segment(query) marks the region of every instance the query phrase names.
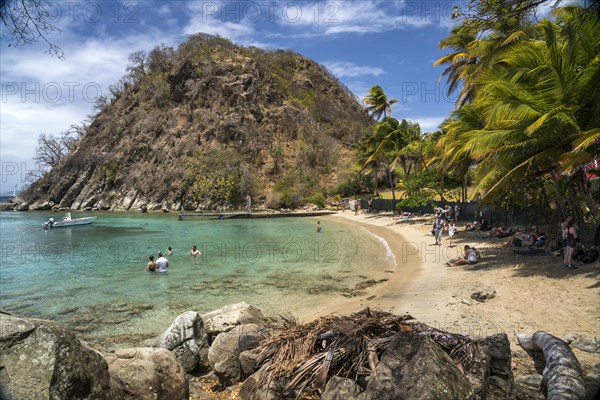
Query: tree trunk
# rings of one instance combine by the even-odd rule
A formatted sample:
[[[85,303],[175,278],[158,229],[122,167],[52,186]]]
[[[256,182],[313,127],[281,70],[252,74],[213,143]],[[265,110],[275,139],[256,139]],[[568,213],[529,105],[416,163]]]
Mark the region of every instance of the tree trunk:
[[[573,212],[573,217],[575,225],[581,230],[584,224],[583,213],[579,203],[577,199],[576,190],[573,184],[567,184],[567,194],[569,203]]]
[[[585,177],[582,175],[580,180],[580,184],[579,186],[582,193],[584,197],[586,205],[589,209],[594,222],[598,222],[600,218],[600,209],[597,203],[594,199],[591,192],[589,182],[587,182]]]
[[[551,180],[553,186],[555,190],[556,202],[556,203],[559,208],[561,216],[561,219],[564,220],[569,214],[566,206],[566,202],[564,198],[563,194],[560,188],[559,180],[558,179],[553,177]]]
[[[390,183],[390,187],[392,192],[392,199],[395,200],[396,200],[395,195],[393,175],[393,170],[389,169],[388,170],[388,174]]]
[[[582,375],[582,369],[574,353],[566,343],[550,334],[542,331],[539,331],[530,336],[522,334],[517,334],[517,338],[520,346],[529,351],[542,351],[546,360],[546,364],[543,370],[542,388],[547,400],[585,400],[586,392]]]
[[[378,174],[374,173],[373,181],[374,187],[374,195],[377,196],[379,195],[378,188],[377,175]]]

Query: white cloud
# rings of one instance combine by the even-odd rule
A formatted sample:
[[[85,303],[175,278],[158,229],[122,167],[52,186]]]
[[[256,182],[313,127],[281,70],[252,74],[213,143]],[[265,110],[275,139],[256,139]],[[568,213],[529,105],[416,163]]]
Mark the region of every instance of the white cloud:
[[[149,29],[143,34],[124,36],[114,39],[75,36],[71,31],[64,30],[57,42],[65,52],[65,61],[44,54],[45,46],[41,44],[4,51],[0,64],[2,75],[2,86],[0,130],[2,144],[0,154],[3,163],[34,165],[32,159],[39,134],[44,133],[57,134],[66,130],[72,125],[84,121],[93,110],[93,105],[100,94],[108,95],[108,87],[125,75],[129,54],[139,50],[149,50],[159,43],[174,43],[173,39],[165,34],[159,34],[154,30]],[[2,189],[23,183],[21,179],[15,183],[16,176],[5,177],[3,169]]]
[[[367,75],[371,75],[378,76],[384,73],[383,69],[378,67],[366,66],[360,66],[355,64],[351,62],[323,62],[322,64],[334,75],[339,78],[344,77],[353,77]]]
[[[404,119],[419,123],[422,132],[432,132],[438,130],[440,124],[445,120],[446,116],[409,116]]]
[[[260,13],[258,21],[255,14],[252,14],[252,10],[245,8],[243,3],[212,2],[197,2],[193,1],[188,4],[188,11],[191,16],[188,22],[182,29],[183,34],[190,35],[202,32],[207,34],[220,36],[238,44],[263,48],[268,48],[273,46],[258,40],[258,34],[257,30],[258,24],[263,17]],[[263,4],[251,2],[255,5]],[[233,8],[227,5],[232,4]]]
[[[288,27],[302,29],[304,35],[308,36],[318,34],[330,35],[344,33],[375,33],[393,30],[419,29],[424,27],[439,26],[446,27],[450,25],[451,6],[441,2],[428,2],[365,0],[359,1],[348,1],[313,3],[306,4],[302,8],[296,3],[292,3],[294,7],[282,5],[281,10],[274,15],[279,17],[278,22]]]

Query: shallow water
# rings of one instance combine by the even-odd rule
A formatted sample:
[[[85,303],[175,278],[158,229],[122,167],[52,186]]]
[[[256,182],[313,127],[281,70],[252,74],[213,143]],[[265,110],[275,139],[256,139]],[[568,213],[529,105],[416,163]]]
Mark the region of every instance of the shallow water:
[[[183,311],[194,310],[203,313],[225,305],[242,301],[255,305],[271,316],[287,313],[298,315],[319,305],[334,301],[366,280],[384,278],[384,271],[393,268],[394,260],[382,239],[360,228],[334,221],[323,221],[323,233],[315,233],[316,218],[233,219],[220,220],[189,217],[179,222],[176,214],[73,214],[73,218],[95,215],[99,217],[92,225],[44,231],[40,225],[50,217],[61,217],[55,213],[30,212],[26,213],[2,212],[0,216],[1,251],[0,266],[0,309],[21,315],[57,320],[75,330],[82,338],[110,345],[135,343],[158,335]],[[149,255],[165,250],[172,245],[173,255],[166,255],[171,265],[167,274],[147,273],[145,268]],[[187,255],[193,244],[203,253],[198,258]]]

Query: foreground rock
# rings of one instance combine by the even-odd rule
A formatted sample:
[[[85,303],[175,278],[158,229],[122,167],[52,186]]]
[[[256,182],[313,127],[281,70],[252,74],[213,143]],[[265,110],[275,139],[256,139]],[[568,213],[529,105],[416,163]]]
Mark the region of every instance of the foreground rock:
[[[105,355],[111,377],[123,382],[124,393],[123,400],[187,400],[189,396],[189,386],[184,372],[175,355],[166,349],[158,348],[132,348]]]
[[[260,369],[245,380],[240,390],[242,400],[266,400],[282,398],[297,398],[305,394],[321,393],[324,400],[468,399],[507,400],[516,398],[509,340],[504,333],[477,340],[464,335],[449,333],[412,320],[409,315],[399,316],[368,308],[350,315],[331,315],[302,325],[290,320],[283,321],[281,329],[274,329],[270,337],[266,338],[254,352],[260,351]]]
[[[261,310],[244,302],[228,305],[213,311],[207,313],[202,316],[210,343],[221,333],[230,331],[237,326],[247,324],[256,324],[261,326],[265,323],[265,319]]]
[[[21,318],[0,311],[0,393],[0,398],[4,400],[14,400],[33,399],[38,400],[53,399],[74,399],[89,400],[104,399],[108,400],[117,399],[122,395],[121,388],[111,387],[108,366],[105,360],[96,352],[82,345],[78,339],[67,329],[51,321]]]
[[[169,327],[160,337],[154,346],[172,351],[179,361],[186,372],[190,372],[199,369],[206,369],[208,362],[208,339],[203,320],[197,312],[191,311],[187,311],[177,317]]]
[[[465,375],[458,370],[450,358],[437,343],[428,337],[412,334],[408,332],[399,332],[387,347],[375,369],[370,376],[365,391],[354,397],[350,397],[350,393],[356,391],[356,387],[347,382],[343,385],[336,387],[336,391],[342,389],[342,393],[329,393],[325,390],[324,397],[334,399],[386,400],[407,399],[474,399],[475,395],[473,387]]]
[[[249,366],[251,357],[248,350],[254,349],[258,347],[261,341],[267,337],[267,332],[257,325],[253,324],[236,326],[233,330],[219,334],[211,346],[208,355],[211,368],[223,386],[228,386],[241,381],[254,372],[255,362],[253,366]],[[245,354],[245,362],[240,361],[241,354]]]

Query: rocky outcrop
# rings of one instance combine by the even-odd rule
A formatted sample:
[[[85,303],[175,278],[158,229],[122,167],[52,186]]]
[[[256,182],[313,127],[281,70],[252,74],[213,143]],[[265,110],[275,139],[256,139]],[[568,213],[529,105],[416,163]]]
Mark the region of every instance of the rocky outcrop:
[[[124,390],[123,400],[187,400],[189,396],[189,386],[183,369],[174,354],[166,349],[158,348],[133,348],[120,350],[114,353],[110,353],[105,355],[111,377],[120,381]]]
[[[170,350],[177,358],[186,372],[190,372],[199,369],[206,369],[208,360],[208,339],[204,325],[204,321],[198,313],[193,311],[187,311],[177,317],[169,327],[159,338],[154,346]]]
[[[82,345],[78,339],[67,329],[51,321],[27,319],[0,312],[0,394],[2,400],[14,400],[33,399],[40,400],[79,399],[84,400],[119,399],[122,394],[119,388],[111,387],[108,366],[105,360],[96,352]]]
[[[257,308],[244,302],[240,302],[222,307],[216,310],[206,313],[202,316],[207,333],[211,342],[215,337],[221,333],[230,331],[239,325],[248,324],[255,324],[262,325],[265,323],[265,319],[260,309]]]
[[[264,329],[254,324],[248,324],[246,325],[240,325],[228,332],[224,332],[218,335],[211,346],[208,355],[210,366],[222,385],[229,386],[242,380],[255,371],[248,371],[248,363],[246,363],[246,374],[240,361],[240,354],[248,350],[256,348],[260,343],[268,334]]]
[[[408,332],[400,332],[389,344],[372,374],[366,387],[365,392],[360,395],[360,400],[392,400],[408,398],[425,400],[430,399],[462,399],[466,400],[475,398],[474,389],[464,374],[460,372],[448,355],[444,352],[440,346],[427,336],[415,335]]]
[[[157,47],[138,65],[134,65],[126,79],[112,87],[113,98],[103,106],[77,143],[77,149],[20,195],[32,209],[49,209],[55,205],[69,209],[130,210],[143,211],[206,208],[218,205],[242,208],[249,193],[256,205],[269,194],[274,183],[289,175],[310,176],[317,178],[319,190],[336,186],[339,172],[353,165],[349,154],[363,134],[371,129],[372,122],[353,94],[321,65],[291,51],[269,51],[238,46],[224,39],[197,33],[177,48]],[[210,171],[219,171],[212,179],[230,178],[236,189],[222,199],[206,198],[193,193],[196,174],[190,172],[189,159],[207,161]]]

